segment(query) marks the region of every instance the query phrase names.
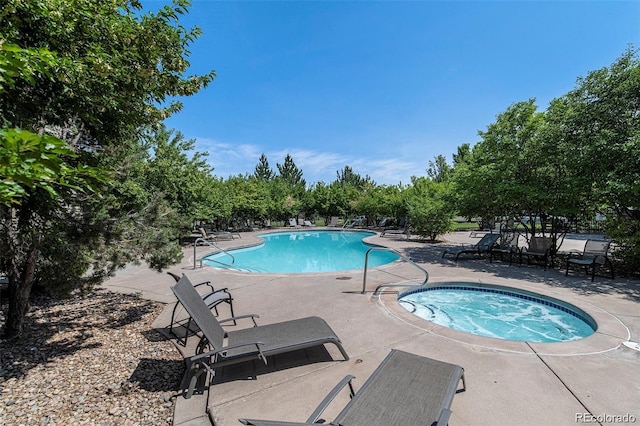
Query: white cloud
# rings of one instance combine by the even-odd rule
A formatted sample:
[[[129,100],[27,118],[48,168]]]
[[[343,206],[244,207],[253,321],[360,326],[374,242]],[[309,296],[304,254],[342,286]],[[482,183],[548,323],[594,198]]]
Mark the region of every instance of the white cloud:
[[[303,171],[303,177],[309,184],[321,181],[329,183],[335,180],[338,172],[346,166],[350,166],[354,171],[364,177],[368,175],[378,184],[385,184],[394,185],[400,183],[406,184],[410,182],[410,177],[414,175],[425,175],[426,161],[422,161],[422,156],[404,156],[401,149],[396,150],[398,155],[390,158],[380,154],[384,158],[376,157],[376,153],[372,151],[366,156],[350,156],[339,153],[297,148],[270,150],[257,144],[236,144],[204,138],[196,138],[196,150],[209,152],[208,162],[214,169],[215,175],[225,178],[241,174],[252,173],[259,160],[261,154],[265,154],[273,171],[277,173],[277,163],[282,164],[287,154],[291,155],[297,167]]]

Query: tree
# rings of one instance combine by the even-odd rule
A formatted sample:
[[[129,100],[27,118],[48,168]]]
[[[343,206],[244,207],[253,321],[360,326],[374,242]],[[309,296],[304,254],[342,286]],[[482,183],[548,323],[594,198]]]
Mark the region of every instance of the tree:
[[[256,165],[253,176],[257,179],[262,180],[267,182],[272,180],[276,176],[272,169],[271,169],[266,156],[264,153],[260,156],[259,163]]]
[[[431,241],[435,241],[438,236],[448,232],[451,228],[451,224],[454,214],[454,207],[446,198],[446,194],[448,190],[448,184],[445,182],[438,182],[422,177],[417,178],[415,176],[412,180],[412,187],[408,190],[407,201],[407,207],[412,226],[418,235],[427,238]]]
[[[11,164],[16,152],[25,157],[38,150],[46,155],[23,162],[21,174],[35,179],[12,181],[14,202],[0,206],[0,245],[3,254],[0,265],[9,274],[9,312],[4,330],[7,338],[21,334],[32,287],[39,284],[54,291],[94,285],[127,261],[146,258],[157,269],[176,259],[174,246],[165,244],[173,237],[168,205],[159,196],[148,197],[135,181],[126,181],[131,172],[129,160],[139,154],[141,129],[153,128],[163,119],[182,107],[175,97],[195,94],[214,78],[214,72],[201,76],[183,76],[189,65],[186,59],[188,45],[200,34],[197,28],[188,31],[177,25],[178,18],[187,11],[188,2],[179,0],[155,13],[141,14],[138,1],[116,0],[107,4],[99,0],[68,3],[55,0],[40,0],[28,2],[9,2],[0,16],[0,38],[3,48],[0,54],[0,79],[3,91],[0,100],[0,118],[3,124],[3,147],[10,148],[0,151],[0,164]],[[52,165],[65,172],[54,183],[47,174]],[[95,184],[86,179],[89,175],[106,177]],[[9,147],[10,140],[17,141],[16,149]],[[20,46],[13,51],[5,46]],[[34,139],[30,132],[36,133],[40,139]],[[52,137],[65,143],[58,145]]]
[[[434,161],[429,160],[429,166],[427,170],[427,176],[433,180],[434,182],[439,183],[446,181],[451,173],[452,167],[447,163],[446,159],[443,155],[439,155],[434,158]]]
[[[511,218],[534,217],[544,218],[565,213],[571,203],[562,195],[565,187],[558,169],[554,168],[554,157],[557,153],[552,144],[540,136],[545,125],[545,115],[537,111],[534,98],[530,100],[513,104],[504,112],[498,115],[496,121],[488,126],[486,131],[478,132],[481,138],[465,161],[456,165],[454,178],[455,186],[453,193],[458,195],[460,214],[470,217],[477,216],[490,220],[499,217]],[[533,234],[543,229],[536,229],[536,221],[523,222]]]
[[[466,162],[469,158],[471,154],[471,148],[469,143],[465,143],[457,147],[457,152],[453,154],[453,166],[454,168],[459,164]]]
[[[303,173],[295,164],[293,159],[290,154],[287,154],[283,164],[277,163],[277,168],[279,172],[279,178],[286,182],[289,186],[294,187],[300,187],[304,189],[306,185],[306,182],[303,178]]]
[[[640,270],[640,158],[640,63],[637,51],[630,47],[610,66],[588,73],[586,77],[578,78],[576,87],[564,96],[553,100],[549,108],[550,138],[557,145],[561,145],[567,157],[567,173],[573,183],[573,192],[582,195],[582,208],[592,219],[596,212],[607,213],[607,234],[619,244],[616,256],[628,271],[635,273]]]
[[[353,171],[351,167],[347,165],[342,171],[337,171],[337,176],[336,183],[343,185],[350,185],[358,189],[362,189],[369,186],[375,186],[375,184],[372,180],[368,175],[363,178],[363,177]]]

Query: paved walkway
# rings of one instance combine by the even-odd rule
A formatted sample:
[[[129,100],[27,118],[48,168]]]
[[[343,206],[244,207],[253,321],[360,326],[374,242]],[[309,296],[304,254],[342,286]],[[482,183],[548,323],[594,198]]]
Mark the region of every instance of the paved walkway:
[[[371,237],[370,242],[394,248],[412,259],[429,272],[431,283],[456,281],[498,284],[536,292],[561,299],[578,306],[596,319],[600,328],[595,334],[579,341],[560,343],[531,343],[507,341],[470,335],[439,326],[413,316],[398,305],[395,295],[371,296],[377,285],[408,280],[418,283],[422,278],[420,271],[405,263],[387,265],[368,272],[367,294],[361,294],[363,271],[326,274],[261,275],[221,270],[208,267],[193,269],[193,248],[186,250],[182,264],[170,268],[171,272],[187,274],[194,282],[209,279],[218,287],[228,287],[233,294],[235,314],[255,313],[260,315],[259,323],[264,324],[313,315],[324,317],[341,339],[351,359],[345,362],[333,345],[327,345],[322,362],[304,363],[288,369],[276,365],[269,373],[246,368],[227,372],[209,388],[209,393],[186,400],[178,398],[174,421],[178,425],[208,424],[210,418],[216,425],[238,425],[239,416],[303,422],[331,388],[346,374],[356,375],[356,391],[389,351],[394,348],[461,365],[466,371],[467,391],[455,396],[450,425],[516,424],[521,425],[564,425],[599,420],[602,424],[626,419],[606,416],[626,416],[640,424],[640,352],[621,344],[626,341],[640,342],[640,285],[638,281],[597,277],[593,283],[584,275],[575,273],[565,278],[564,272],[537,267],[466,258],[456,262],[440,258],[442,251],[459,243],[475,241],[466,233],[447,234],[444,242],[433,244],[397,237]],[[176,302],[169,288],[174,280],[141,266],[128,268],[106,282],[105,287],[114,291],[141,292],[143,297],[168,303]],[[243,233],[241,239],[220,242],[224,248],[257,243],[256,233]],[[325,413],[330,421],[346,402],[347,395],[341,395]],[[581,236],[570,236],[561,250],[582,249],[584,242]],[[207,249],[202,246],[196,255],[201,256]],[[221,307],[221,316],[227,316],[226,307]],[[167,322],[166,315],[156,323]]]

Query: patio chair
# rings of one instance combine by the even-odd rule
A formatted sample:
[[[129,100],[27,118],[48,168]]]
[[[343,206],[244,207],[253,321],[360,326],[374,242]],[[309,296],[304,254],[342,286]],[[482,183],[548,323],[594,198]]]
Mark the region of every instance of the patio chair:
[[[407,239],[411,239],[411,232],[410,223],[408,218],[404,218],[401,222],[397,228],[390,228],[385,225],[382,229],[382,231],[380,235],[381,237],[397,235],[405,235]],[[386,224],[386,220],[385,223]]]
[[[570,252],[566,263],[566,271],[565,276],[568,276],[570,266],[580,266],[585,268],[585,272],[591,275],[591,280],[594,281],[596,270],[600,269],[604,266],[608,266],[611,273],[611,279],[615,278],[613,265],[608,256],[608,252],[610,247],[611,241],[595,240],[590,239],[586,241],[584,249],[582,253]]]
[[[318,407],[304,423],[248,419],[238,419],[244,425],[304,425],[317,424],[321,415],[330,403],[345,386],[349,385],[351,399],[330,425],[359,426],[384,425],[447,425],[451,413],[450,408],[455,394],[464,391],[466,387],[463,367],[393,349],[363,385],[358,392],[354,392],[351,381],[355,376],[346,376],[325,398]],[[460,380],[463,388],[458,390]]]
[[[286,353],[329,343],[335,344],[346,361],[349,358],[338,337],[324,320],[318,317],[307,317],[258,327],[255,322],[257,315],[251,314],[234,318],[252,318],[254,327],[226,332],[220,324],[229,320],[218,321],[206,305],[188,278],[184,274],[171,289],[199,328],[202,335],[196,351],[196,355],[189,357],[187,372],[190,382],[185,398],[191,398],[200,375],[208,371],[213,377],[216,368],[252,360],[261,359],[266,365],[268,356]]]
[[[299,226],[295,218],[289,218],[289,226],[291,227],[295,227],[295,228],[299,227]]]
[[[527,264],[529,264],[531,259],[537,260],[542,262],[546,271],[551,255],[551,250],[553,242],[551,237],[541,237],[531,236],[528,247],[524,247],[520,250],[519,263],[521,265],[524,256],[527,260]]]
[[[223,231],[211,231],[209,232],[203,228],[198,228],[204,240],[207,241],[217,242],[219,240],[232,240],[236,238],[236,237],[241,238],[241,234],[237,232]]]
[[[518,242],[519,238],[519,234],[516,232],[501,232],[500,242],[490,250],[490,262],[494,261],[493,260],[494,256],[499,256],[502,261],[504,255],[509,255],[509,264],[512,265],[513,256],[515,253],[519,253]]]
[[[500,237],[499,233],[485,234],[476,244],[469,246],[464,246],[456,248],[451,249],[447,249],[443,252],[442,257],[443,258],[448,254],[455,255],[455,261],[457,261],[460,255],[465,254],[476,254],[480,255],[484,253],[489,253],[496,246],[497,242]]]
[[[209,310],[214,309],[216,315],[219,315],[217,306],[222,303],[227,303],[230,308],[231,317],[234,318],[233,299],[227,288],[223,288],[216,290],[212,285],[210,281],[205,281],[194,285],[194,288],[205,286],[209,287],[209,290],[205,293],[200,295],[203,301]],[[182,304],[176,303],[172,311],[171,322],[169,328],[169,332],[178,338],[178,343],[182,344],[186,346],[191,326],[192,319],[190,316],[185,327],[184,342],[173,330],[173,326],[176,322],[175,317],[178,307]],[[181,277],[171,272],[167,272],[177,283]],[[236,325],[236,320],[233,320],[233,324]]]

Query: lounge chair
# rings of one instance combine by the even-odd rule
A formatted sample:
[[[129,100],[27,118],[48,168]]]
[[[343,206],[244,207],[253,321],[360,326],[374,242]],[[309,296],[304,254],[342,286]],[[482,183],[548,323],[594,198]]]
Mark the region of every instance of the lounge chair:
[[[209,287],[209,290],[205,293],[200,295],[203,301],[209,310],[214,309],[216,315],[219,315],[217,306],[222,303],[227,303],[230,308],[231,317],[234,318],[233,299],[227,288],[223,288],[216,290],[213,286],[210,281],[205,281],[194,285],[194,288],[205,286]],[[176,303],[173,309],[171,319],[171,323],[168,331],[178,338],[178,342],[186,346],[191,326],[192,319],[190,316],[187,322],[185,328],[184,340],[172,330],[175,323],[175,316],[180,303]],[[178,283],[181,277],[171,272],[166,272]],[[233,320],[235,326],[237,321]]]
[[[512,265],[513,255],[519,252],[518,243],[519,237],[519,233],[510,231],[512,232],[502,232],[499,243],[490,250],[490,262],[494,261],[493,260],[494,256],[499,256],[502,261],[504,255],[509,255],[509,264]]]
[[[348,375],[333,389],[304,423],[248,419],[238,419],[244,425],[305,425],[316,424],[323,412],[344,386],[349,385],[352,398],[332,422],[327,424],[351,426],[394,425],[446,425],[451,414],[450,408],[455,394],[464,391],[466,387],[463,367],[393,349],[363,385],[358,392],[354,392],[351,381],[355,376]],[[458,390],[460,380],[463,388]]]
[[[608,256],[608,252],[610,247],[611,241],[593,240],[590,239],[586,241],[584,249],[582,253],[569,253],[566,264],[566,271],[565,276],[568,276],[570,266],[577,266],[584,267],[587,274],[591,274],[591,280],[594,281],[596,270],[606,265],[608,266],[611,273],[611,278],[615,278],[613,266]]]
[[[380,236],[382,237],[396,235],[405,235],[407,239],[411,238],[410,224],[408,218],[405,218],[402,222],[399,227],[393,228],[383,227]],[[385,222],[386,225],[386,219]]]
[[[335,344],[340,351],[345,360],[349,359],[338,337],[323,319],[316,317],[307,317],[299,319],[227,332],[222,328],[221,323],[228,320],[220,321],[213,315],[200,296],[189,279],[184,274],[171,289],[199,328],[202,335],[196,354],[188,359],[188,372],[191,381],[185,398],[191,398],[200,375],[208,371],[214,376],[215,369],[227,365],[258,359],[267,364],[267,356],[285,353],[329,343]],[[251,318],[255,324],[256,315],[251,314],[234,318]]]
[[[477,243],[471,246],[464,246],[452,249],[447,249],[443,252],[442,257],[443,258],[448,254],[455,255],[455,261],[457,261],[460,255],[465,254],[476,254],[481,255],[485,253],[489,253],[496,245],[499,238],[501,234],[497,233],[495,234],[487,234],[482,237]]]
[[[289,221],[289,226],[297,228],[299,226],[295,218],[290,218]]]
[[[198,228],[204,240],[216,242],[220,240],[232,240],[236,237],[241,238],[241,234],[237,232],[223,231],[214,231],[208,232],[203,228]]]
[[[305,220],[303,224],[303,226],[308,227],[315,227],[316,225],[311,222],[312,221],[306,220]]]
[[[531,259],[537,260],[542,262],[546,271],[551,255],[551,250],[553,242],[552,238],[548,237],[541,237],[531,236],[528,247],[523,247],[520,252],[519,264],[521,264],[524,256],[527,260],[527,264],[529,264]]]

